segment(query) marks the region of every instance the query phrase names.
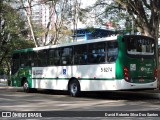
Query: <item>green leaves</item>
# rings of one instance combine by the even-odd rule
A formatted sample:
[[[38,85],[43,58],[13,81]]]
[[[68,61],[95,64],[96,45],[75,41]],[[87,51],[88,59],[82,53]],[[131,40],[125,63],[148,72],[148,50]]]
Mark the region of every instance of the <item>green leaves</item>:
[[[0,70],[3,71],[5,71],[5,74],[9,74],[11,63],[10,59],[12,52],[16,49],[20,49],[25,48],[32,47],[35,45],[29,40],[27,40],[27,36],[28,37],[26,33],[28,33],[28,31],[26,27],[25,26],[25,22],[22,18],[19,12],[11,7],[9,2],[7,1],[1,1],[0,4],[0,20],[1,26],[0,43],[0,68],[4,70]]]

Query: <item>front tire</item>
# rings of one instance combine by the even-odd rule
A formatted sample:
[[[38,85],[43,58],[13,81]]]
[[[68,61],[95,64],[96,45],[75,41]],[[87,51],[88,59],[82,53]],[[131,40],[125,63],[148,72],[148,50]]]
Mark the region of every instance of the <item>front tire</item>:
[[[69,84],[69,92],[72,97],[76,97],[80,95],[80,85],[78,81],[79,80],[74,80],[76,79],[72,80]]]
[[[33,88],[29,88],[29,85],[27,80],[25,80],[23,84],[23,88],[24,92],[28,93],[37,92],[37,89]]]
[[[23,88],[24,92],[29,93],[30,91],[29,85],[27,80],[25,80],[23,84]]]

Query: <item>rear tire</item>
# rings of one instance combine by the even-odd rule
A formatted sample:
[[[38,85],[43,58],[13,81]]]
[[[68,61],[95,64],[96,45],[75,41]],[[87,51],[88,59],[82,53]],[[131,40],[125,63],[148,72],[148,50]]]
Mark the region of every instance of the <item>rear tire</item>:
[[[69,86],[69,92],[72,97],[76,97],[80,95],[80,85],[78,81],[79,80],[73,79],[75,80],[70,81]]]

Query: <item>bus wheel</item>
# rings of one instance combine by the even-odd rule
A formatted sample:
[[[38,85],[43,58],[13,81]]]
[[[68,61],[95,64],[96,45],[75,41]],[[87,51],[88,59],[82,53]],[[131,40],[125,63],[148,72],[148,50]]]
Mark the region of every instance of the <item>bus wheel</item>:
[[[30,91],[29,85],[27,80],[25,80],[23,84],[23,88],[24,92],[29,93]]]
[[[80,93],[80,85],[78,81],[76,80],[72,80],[71,82],[70,80],[69,87],[69,92],[72,97],[77,97]]]

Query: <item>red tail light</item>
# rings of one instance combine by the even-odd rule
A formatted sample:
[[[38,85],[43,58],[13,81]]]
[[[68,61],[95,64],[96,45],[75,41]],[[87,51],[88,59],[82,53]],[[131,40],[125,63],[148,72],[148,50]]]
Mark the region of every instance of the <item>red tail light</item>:
[[[154,70],[154,76],[156,80],[158,77],[158,69],[156,67]]]
[[[124,66],[123,69],[124,75],[124,79],[127,81],[129,81],[129,73],[128,68]]]

